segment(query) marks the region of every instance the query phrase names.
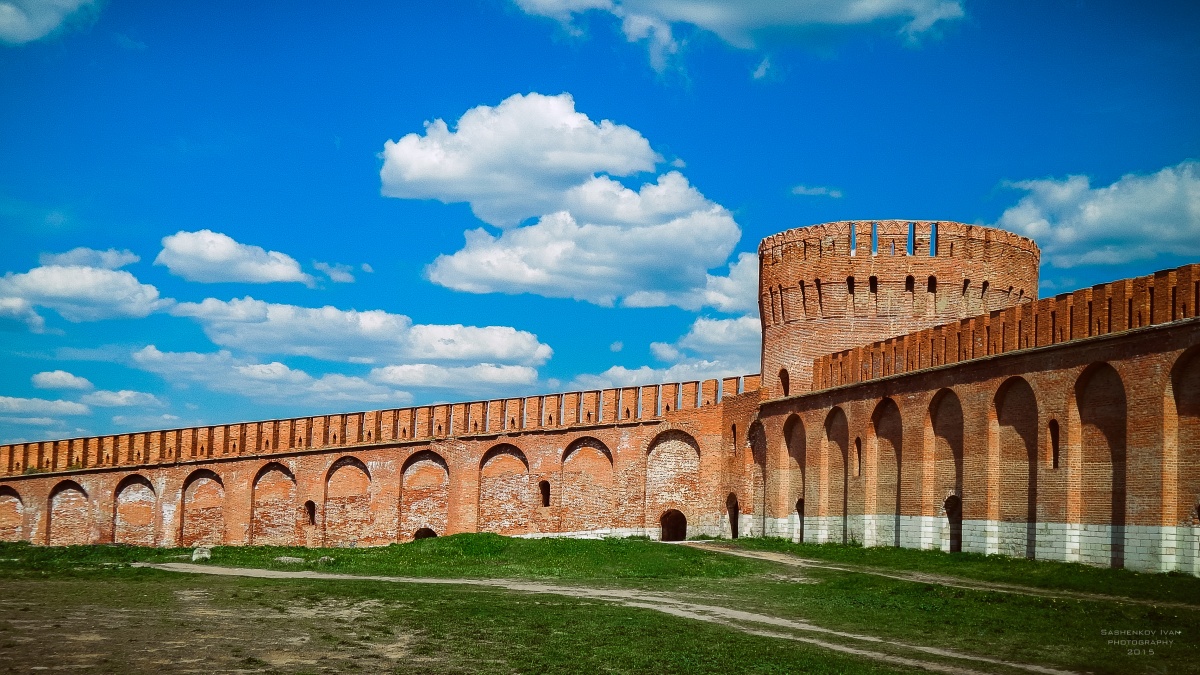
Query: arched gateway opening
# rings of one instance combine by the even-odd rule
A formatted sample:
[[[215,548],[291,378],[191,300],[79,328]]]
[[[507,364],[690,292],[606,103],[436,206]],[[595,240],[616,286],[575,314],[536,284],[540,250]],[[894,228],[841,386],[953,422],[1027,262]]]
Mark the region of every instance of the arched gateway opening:
[[[686,518],[679,510],[671,509],[663,513],[660,519],[661,532],[660,541],[682,541],[686,539],[687,529],[687,523]]]
[[[417,530],[414,534],[414,540],[418,540],[437,537],[436,533],[432,528],[424,527]]]
[[[949,552],[961,552],[962,548],[962,499],[957,495],[951,495],[944,501],[944,508],[949,526]]]
[[[731,538],[735,539],[739,538],[739,520],[740,512],[738,500],[736,494],[730,493],[727,498],[726,504],[730,525]]]

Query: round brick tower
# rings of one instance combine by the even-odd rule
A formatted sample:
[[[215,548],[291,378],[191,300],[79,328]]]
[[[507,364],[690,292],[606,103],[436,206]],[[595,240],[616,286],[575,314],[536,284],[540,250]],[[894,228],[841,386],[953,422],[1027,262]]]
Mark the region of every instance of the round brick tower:
[[[814,357],[1036,300],[1040,251],[1032,240],[998,229],[954,222],[952,221],[842,221],[793,229],[765,238],[759,246],[763,384],[772,398],[810,391]]]

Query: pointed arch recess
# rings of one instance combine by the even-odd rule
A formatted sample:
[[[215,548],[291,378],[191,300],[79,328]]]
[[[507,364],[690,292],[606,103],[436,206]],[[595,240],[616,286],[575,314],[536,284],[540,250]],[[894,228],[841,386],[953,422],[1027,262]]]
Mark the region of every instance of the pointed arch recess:
[[[1036,556],[1036,534],[1039,467],[1037,459],[1039,418],[1036,395],[1029,383],[1021,376],[1006,379],[997,390],[989,417],[989,439],[994,455],[998,456],[1001,473],[999,480],[999,549],[1004,554],[1032,558]]]
[[[823,426],[822,448],[827,468],[827,474],[824,479],[824,505],[826,509],[828,528],[828,540],[845,542],[849,542],[848,501],[848,472],[849,428],[846,414],[841,407],[835,406],[826,416]]]
[[[700,455],[699,445],[691,435],[679,429],[669,429],[658,434],[648,446],[645,488],[647,514],[661,514],[672,509],[679,511],[684,517],[691,512],[692,505],[700,502],[703,494],[699,484]]]
[[[520,449],[510,444],[500,444],[489,449],[483,456],[480,464],[479,531],[511,535],[525,534],[532,531],[532,511],[537,503],[536,497],[538,493],[528,474],[528,461]]]
[[[255,545],[274,545],[285,546],[296,545],[299,541],[298,529],[303,521],[299,513],[296,481],[291,471],[280,462],[270,462],[260,469],[255,478],[252,489],[251,543]]]
[[[424,529],[441,534],[447,533],[450,496],[450,477],[447,463],[441,455],[429,450],[416,452],[406,460],[402,466],[401,513],[400,537],[407,538]]]
[[[157,495],[150,481],[140,474],[132,474],[121,480],[114,493],[113,516],[113,542],[145,546],[155,546],[156,536]]]
[[[4,485],[0,487],[0,541],[12,542],[24,540],[24,503],[19,493],[12,486]]]
[[[1081,480],[1080,518],[1082,528],[1101,537],[1107,533],[1107,546],[1083,547],[1081,554],[1087,562],[1124,567],[1127,492],[1126,487],[1127,405],[1126,390],[1120,375],[1109,363],[1101,362],[1088,366],[1080,375],[1075,384],[1073,417],[1076,422]]]
[[[368,545],[376,543],[372,535],[371,478],[368,467],[355,456],[344,456],[335,461],[327,471],[324,489],[325,500],[323,511],[324,542],[326,546],[337,547]]]
[[[569,532],[590,531],[611,528],[613,520],[615,486],[612,455],[608,447],[601,441],[592,437],[583,437],[572,442],[564,449],[561,473],[560,498],[562,509],[562,531]]]
[[[49,499],[49,519],[47,537],[48,544],[58,546],[84,544],[91,543],[91,521],[87,494],[80,484],[70,480],[64,480],[56,485],[51,491]]]
[[[181,522],[181,542],[183,546],[218,545],[225,543],[226,535],[226,526],[224,510],[225,502],[225,492],[223,482],[219,475],[209,469],[201,469],[191,473],[184,482]]]
[[[868,453],[873,456],[875,465],[875,513],[879,515],[876,522],[875,543],[899,547],[901,531],[900,519],[902,511],[903,423],[898,404],[891,398],[882,398],[873,410],[867,436]]]

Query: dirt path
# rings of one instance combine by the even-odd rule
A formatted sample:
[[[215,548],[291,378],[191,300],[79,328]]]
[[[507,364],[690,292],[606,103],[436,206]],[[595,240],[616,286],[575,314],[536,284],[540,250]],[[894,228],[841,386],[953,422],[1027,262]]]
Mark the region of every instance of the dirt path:
[[[989,582],[945,575],[880,568],[846,563],[834,563],[777,552],[745,550],[707,541],[687,541],[685,545],[713,552],[774,562],[792,566],[828,569],[846,572],[868,574],[900,580],[973,590],[982,590],[1038,597],[1127,603],[1164,608],[1173,608],[1200,611],[1200,606],[1181,602],[1150,600],[1086,592],[1053,590],[1000,582]]]
[[[134,567],[145,567],[174,572],[273,579],[294,579],[376,581],[394,583],[464,585],[502,589],[519,592],[542,593],[609,602],[722,625],[750,634],[802,642],[827,649],[892,664],[954,675],[983,675],[987,673],[954,662],[965,662],[976,667],[994,666],[1050,675],[1073,675],[1074,672],[1030,664],[1011,662],[944,649],[887,640],[874,636],[827,629],[806,622],[711,605],[698,604],[670,596],[625,589],[604,589],[556,585],[540,582],[498,579],[430,578],[352,575],[307,571],[288,571],[225,567],[184,563],[134,563]],[[931,661],[927,657],[937,657],[942,661]]]

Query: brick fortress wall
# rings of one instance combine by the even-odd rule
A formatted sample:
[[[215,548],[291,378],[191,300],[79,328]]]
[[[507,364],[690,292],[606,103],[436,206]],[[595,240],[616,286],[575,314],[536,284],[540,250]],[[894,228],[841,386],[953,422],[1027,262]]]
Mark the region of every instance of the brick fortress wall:
[[[801,228],[765,239],[760,249],[765,384],[758,376],[529,397],[0,446],[0,539],[60,543],[379,545],[429,534],[488,531],[521,536],[680,535],[759,536],[985,552],[1200,574],[1200,264],[1036,300],[1038,250],[1030,241],[996,230],[947,222],[863,221]]]

